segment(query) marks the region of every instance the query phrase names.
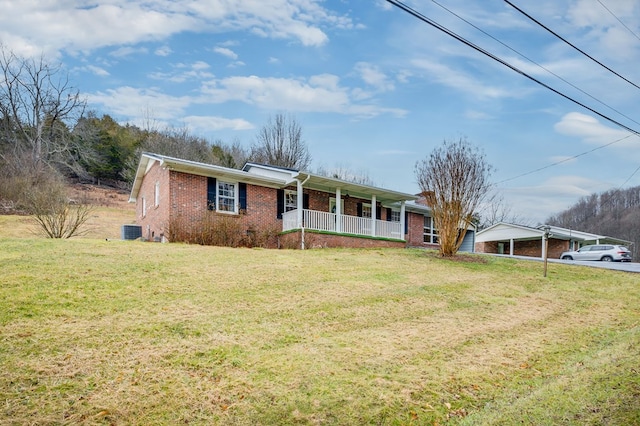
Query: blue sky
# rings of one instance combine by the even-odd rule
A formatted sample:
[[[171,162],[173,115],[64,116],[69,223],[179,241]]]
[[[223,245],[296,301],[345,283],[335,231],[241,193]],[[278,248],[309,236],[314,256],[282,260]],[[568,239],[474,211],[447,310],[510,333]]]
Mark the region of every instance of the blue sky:
[[[126,124],[187,127],[193,135],[251,146],[259,128],[275,113],[293,114],[299,122],[313,158],[312,169],[340,167],[367,174],[377,186],[413,193],[418,192],[413,166],[445,141],[464,137],[482,149],[495,169],[492,178],[510,211],[521,223],[535,224],[575,203],[579,198],[595,192],[640,185],[640,138],[538,85],[382,0],[91,0],[0,0],[0,43],[21,56],[45,55],[51,63],[61,63],[92,109]],[[538,26],[503,1],[406,0],[407,5],[549,85],[633,129],[640,130],[640,90],[607,71]],[[640,85],[640,0],[513,0],[514,4],[626,78]],[[441,7],[442,5],[539,65],[533,64]]]

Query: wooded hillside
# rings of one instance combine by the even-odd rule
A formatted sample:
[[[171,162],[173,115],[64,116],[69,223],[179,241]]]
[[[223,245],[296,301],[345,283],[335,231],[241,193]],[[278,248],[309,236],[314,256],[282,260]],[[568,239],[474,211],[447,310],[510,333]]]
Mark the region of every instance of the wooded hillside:
[[[633,242],[632,251],[637,252],[640,241],[640,186],[630,188],[612,190],[582,198],[575,205],[564,211],[547,219],[548,224],[628,240]],[[637,259],[637,253],[633,256]]]

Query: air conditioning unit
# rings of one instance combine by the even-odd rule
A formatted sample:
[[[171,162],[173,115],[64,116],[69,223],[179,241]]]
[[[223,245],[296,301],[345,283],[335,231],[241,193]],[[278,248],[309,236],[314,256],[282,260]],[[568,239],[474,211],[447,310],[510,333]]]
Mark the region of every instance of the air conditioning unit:
[[[142,237],[142,227],[139,225],[122,225],[121,232],[121,238],[124,240],[135,240]]]

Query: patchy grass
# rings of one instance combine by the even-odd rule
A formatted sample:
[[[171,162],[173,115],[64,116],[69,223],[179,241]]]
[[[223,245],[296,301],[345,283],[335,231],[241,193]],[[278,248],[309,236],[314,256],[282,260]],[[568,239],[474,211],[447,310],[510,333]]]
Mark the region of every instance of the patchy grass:
[[[0,424],[237,424],[345,424],[421,425],[592,424],[627,425],[640,423],[640,275],[551,263],[546,279],[540,263],[482,257],[482,262],[453,262],[419,250],[346,250],[330,249],[301,251],[242,249],[90,239],[55,240],[20,238],[5,235],[7,220],[0,216],[0,365]]]

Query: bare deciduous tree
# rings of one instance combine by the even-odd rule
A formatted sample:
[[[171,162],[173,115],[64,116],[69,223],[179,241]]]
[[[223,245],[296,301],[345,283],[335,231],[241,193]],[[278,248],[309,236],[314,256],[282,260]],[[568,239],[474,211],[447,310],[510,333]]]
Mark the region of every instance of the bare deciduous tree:
[[[76,121],[84,111],[85,103],[80,97],[79,92],[71,86],[67,75],[58,67],[49,65],[43,57],[36,59],[20,57],[0,46],[0,123],[4,145],[0,151],[0,158],[4,160],[8,156],[14,158],[29,158],[32,168],[40,170],[45,166],[57,166],[72,167],[72,164],[66,164],[68,159],[76,158],[77,151],[74,146],[74,139],[70,134],[68,125]]]
[[[478,230],[484,229],[501,222],[511,223],[528,226],[534,226],[535,223],[513,212],[511,206],[506,203],[502,194],[498,192],[492,192],[486,196],[486,200],[482,205],[477,213],[479,214],[478,226]]]
[[[38,180],[25,192],[24,197],[27,210],[31,214],[41,233],[48,238],[68,238],[85,234],[88,230],[84,227],[94,207],[83,200],[70,200],[67,194],[67,188],[63,180],[54,176],[50,176]]]
[[[374,186],[375,183],[367,171],[361,170],[354,172],[347,166],[343,164],[338,164],[335,168],[327,169],[321,166],[315,172],[320,175],[342,180],[370,186]]]
[[[250,155],[242,145],[239,139],[234,139],[230,145],[226,144],[220,140],[216,140],[211,147],[214,159],[214,163],[225,167],[238,169],[243,167]]]
[[[300,170],[306,170],[309,166],[311,161],[311,157],[306,144],[302,138],[302,128],[295,118],[281,114],[276,114],[275,118],[270,118],[267,124],[261,128],[257,136],[257,140],[251,151],[251,160],[271,165],[285,167]]]
[[[418,183],[432,210],[435,226],[439,233],[440,251],[443,256],[449,257],[455,255],[462,243],[468,227],[473,222],[474,214],[479,205],[490,189],[488,181],[493,168],[487,164],[484,154],[477,148],[473,147],[466,139],[462,138],[455,142],[449,142],[445,141],[443,145],[432,152],[428,158],[416,163],[415,172]]]

